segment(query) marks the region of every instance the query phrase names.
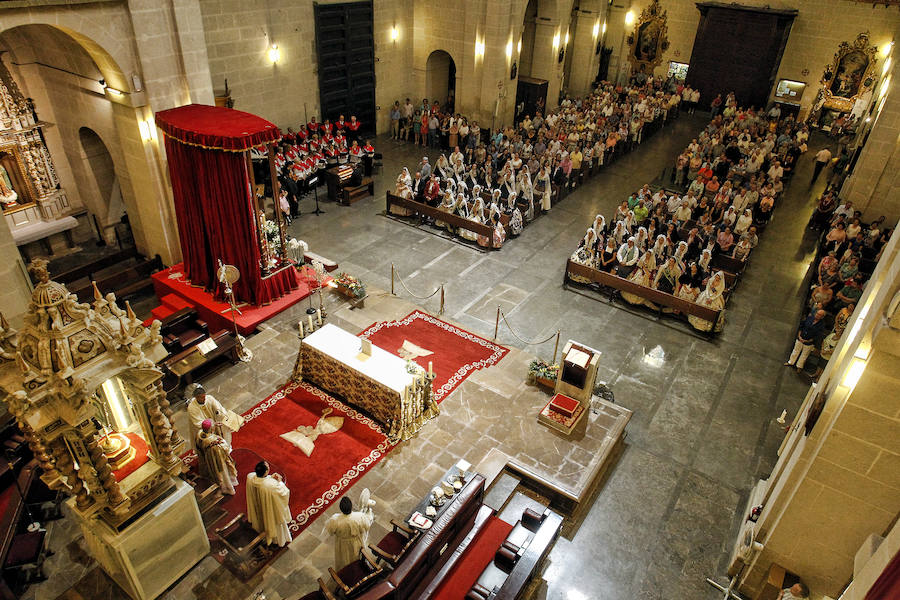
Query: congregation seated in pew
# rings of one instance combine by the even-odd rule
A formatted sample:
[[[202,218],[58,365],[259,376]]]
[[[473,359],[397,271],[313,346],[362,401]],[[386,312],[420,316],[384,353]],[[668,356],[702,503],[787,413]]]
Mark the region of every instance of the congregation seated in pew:
[[[718,311],[716,324],[695,315],[687,315],[690,325],[701,331],[720,331],[724,324],[724,308],[727,297],[759,241],[758,233],[769,221],[776,201],[782,191],[780,160],[789,153],[794,153],[803,140],[803,127],[791,118],[776,121],[751,110],[737,109],[735,104],[728,117],[718,114],[678,158],[679,178],[692,181],[686,193],[661,189],[653,192],[647,184],[632,194],[617,207],[611,228],[599,213],[570,258],[570,262],[613,274],[635,285],[621,291],[622,300],[659,311],[658,294],[642,294],[640,289],[655,290]],[[595,282],[590,276],[567,272],[567,278],[578,283],[590,284]],[[830,244],[844,243],[845,236],[831,235]],[[665,307],[665,312],[677,312],[671,307]]]

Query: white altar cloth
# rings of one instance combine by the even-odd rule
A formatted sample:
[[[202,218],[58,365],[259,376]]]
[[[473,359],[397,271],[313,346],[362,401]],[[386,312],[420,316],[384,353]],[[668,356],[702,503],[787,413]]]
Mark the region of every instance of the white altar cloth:
[[[372,344],[372,355],[367,360],[360,360],[358,356],[361,350],[361,339],[333,324],[329,323],[303,339],[302,343],[308,345],[355,370],[369,378],[390,388],[405,398],[408,387],[414,383],[414,376],[406,371],[406,361]]]

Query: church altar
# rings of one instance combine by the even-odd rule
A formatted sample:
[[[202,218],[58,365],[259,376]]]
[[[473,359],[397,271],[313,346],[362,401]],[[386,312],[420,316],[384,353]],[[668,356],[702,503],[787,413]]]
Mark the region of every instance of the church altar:
[[[435,376],[419,366],[372,345],[370,355],[362,354],[363,340],[332,324],[327,324],[302,340],[293,379],[307,381],[328,392],[340,395],[349,403],[367,412],[381,425],[392,440],[406,440],[413,436],[426,421],[438,415],[439,410],[433,396],[432,383]]]

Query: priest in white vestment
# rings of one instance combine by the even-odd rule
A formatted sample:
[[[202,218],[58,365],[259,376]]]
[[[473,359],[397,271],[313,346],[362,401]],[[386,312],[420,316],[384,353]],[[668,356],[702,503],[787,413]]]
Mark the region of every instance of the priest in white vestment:
[[[334,554],[334,568],[338,571],[349,564],[358,559],[360,550],[366,546],[369,530],[374,520],[374,515],[370,503],[366,503],[362,511],[353,511],[352,501],[346,496],[341,499],[339,507],[341,512],[330,517],[325,526],[326,532],[335,537]]]
[[[227,409],[215,398],[207,393],[201,385],[197,384],[191,393],[192,398],[187,405],[187,413],[189,418],[190,438],[195,445],[203,420],[210,419],[213,423],[212,433],[222,437],[231,447],[231,438],[232,432],[237,430],[243,421],[242,417]]]
[[[235,488],[239,483],[236,466],[231,456],[231,446],[220,436],[212,432],[213,424],[212,420],[206,418],[202,423],[201,429],[195,442],[199,457],[199,470],[201,475],[217,483],[223,494],[230,495],[235,495]]]
[[[290,491],[279,474],[269,475],[269,466],[266,461],[262,461],[256,465],[255,472],[248,474],[246,491],[248,520],[253,528],[257,531],[266,533],[266,543],[281,546],[288,544],[292,538],[288,525],[291,520],[289,505]]]

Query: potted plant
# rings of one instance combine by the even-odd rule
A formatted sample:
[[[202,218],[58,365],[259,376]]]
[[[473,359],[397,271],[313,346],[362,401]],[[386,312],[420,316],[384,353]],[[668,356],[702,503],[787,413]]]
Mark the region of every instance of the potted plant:
[[[559,364],[552,364],[540,359],[531,360],[527,376],[528,383],[537,384],[551,389],[555,388],[559,368]]]

